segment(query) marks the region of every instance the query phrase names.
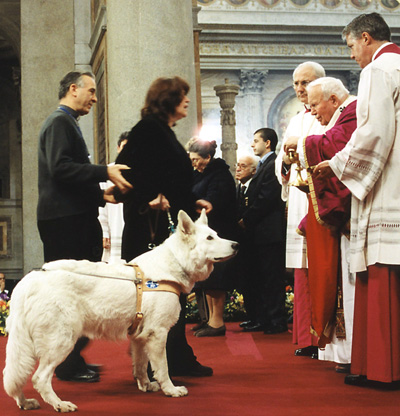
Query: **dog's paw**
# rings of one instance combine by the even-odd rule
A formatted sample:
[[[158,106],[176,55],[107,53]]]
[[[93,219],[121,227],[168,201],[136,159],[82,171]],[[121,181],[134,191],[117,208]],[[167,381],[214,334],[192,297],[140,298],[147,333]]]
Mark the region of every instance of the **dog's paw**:
[[[160,386],[158,382],[156,381],[152,382],[150,382],[148,386],[147,391],[151,391],[153,392],[158,391],[160,390]]]
[[[166,389],[163,391],[165,395],[172,397],[180,397],[188,395],[188,391],[186,387],[182,386],[174,386],[171,388]]]
[[[40,406],[39,402],[35,399],[26,399],[23,404],[22,403],[19,407],[23,410],[30,410],[39,409],[40,407]]]
[[[160,390],[160,386],[158,382],[157,381],[151,382],[149,381],[141,383],[139,379],[137,379],[137,383],[139,390],[140,390],[144,392],[153,392],[158,391]]]
[[[77,411],[78,407],[74,404],[72,402],[62,401],[53,406],[56,411],[64,413]]]

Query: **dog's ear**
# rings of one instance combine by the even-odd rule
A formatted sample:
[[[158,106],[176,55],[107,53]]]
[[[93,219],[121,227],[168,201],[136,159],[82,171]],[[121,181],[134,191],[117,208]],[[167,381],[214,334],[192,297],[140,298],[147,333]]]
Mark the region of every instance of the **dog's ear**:
[[[201,214],[199,218],[199,222],[205,224],[203,225],[208,225],[208,219],[206,214],[206,210],[203,208],[201,212]]]
[[[181,210],[180,210],[178,214],[178,230],[184,234],[189,235],[189,234],[193,234],[195,231],[195,227],[193,222],[189,216],[187,215],[185,211]]]

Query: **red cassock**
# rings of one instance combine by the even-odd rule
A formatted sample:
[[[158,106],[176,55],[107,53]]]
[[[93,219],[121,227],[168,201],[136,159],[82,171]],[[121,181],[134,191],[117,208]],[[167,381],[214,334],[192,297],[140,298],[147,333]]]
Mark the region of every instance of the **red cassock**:
[[[308,181],[310,190],[308,214],[298,228],[306,235],[308,252],[309,278],[312,314],[312,331],[319,339],[319,345],[322,349],[331,339],[334,330],[338,283],[341,279],[340,258],[340,236],[349,226],[351,195],[349,190],[335,177],[328,180],[315,180],[309,172]],[[322,135],[313,135],[306,138],[304,144],[306,168],[310,168],[325,160],[329,160],[346,145],[357,125],[356,116],[356,101],[353,101],[343,109],[334,126]]]

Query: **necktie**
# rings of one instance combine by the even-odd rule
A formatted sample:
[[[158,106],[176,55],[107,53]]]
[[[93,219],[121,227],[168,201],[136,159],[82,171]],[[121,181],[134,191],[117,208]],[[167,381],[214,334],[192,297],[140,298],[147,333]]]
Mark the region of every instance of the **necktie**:
[[[263,162],[260,160],[257,165],[256,171],[258,171],[261,166]]]

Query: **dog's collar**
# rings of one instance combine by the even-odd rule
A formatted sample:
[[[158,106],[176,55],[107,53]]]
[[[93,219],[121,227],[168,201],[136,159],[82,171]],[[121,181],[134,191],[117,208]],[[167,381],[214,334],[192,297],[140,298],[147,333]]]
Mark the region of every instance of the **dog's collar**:
[[[182,288],[180,284],[176,282],[166,281],[154,281],[147,279],[146,280],[143,272],[137,264],[125,264],[135,269],[136,279],[133,280],[136,286],[137,301],[136,304],[136,314],[133,322],[128,329],[128,334],[131,335],[135,332],[139,324],[143,318],[143,313],[141,312],[143,292],[161,291],[166,292],[175,293],[179,297],[182,291]]]

